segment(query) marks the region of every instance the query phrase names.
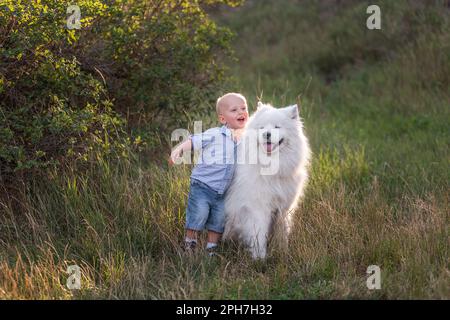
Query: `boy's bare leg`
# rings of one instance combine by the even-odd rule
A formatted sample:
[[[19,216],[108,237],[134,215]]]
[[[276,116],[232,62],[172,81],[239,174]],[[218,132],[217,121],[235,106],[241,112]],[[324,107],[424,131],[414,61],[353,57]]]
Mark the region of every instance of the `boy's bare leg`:
[[[184,248],[189,252],[191,252],[191,250],[195,249],[197,245],[198,231],[190,229],[186,229],[186,235],[184,241]]]
[[[209,243],[213,243],[217,244],[218,243],[220,239],[222,234],[220,233],[215,232],[210,230],[208,230],[208,241]]]
[[[197,240],[198,236],[198,231],[189,229],[186,229],[186,237],[188,237],[188,238]]]
[[[214,256],[216,255],[215,251],[216,251],[218,245],[218,241],[220,240],[222,234],[209,230],[208,231],[208,240],[207,244],[206,249],[208,252],[209,256]]]

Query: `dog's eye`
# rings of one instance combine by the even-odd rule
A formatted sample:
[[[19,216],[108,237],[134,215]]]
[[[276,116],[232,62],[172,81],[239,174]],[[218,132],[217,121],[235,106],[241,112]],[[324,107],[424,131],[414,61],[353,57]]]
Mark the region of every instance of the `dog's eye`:
[[[280,127],[276,125],[275,128],[277,129],[281,128]]]

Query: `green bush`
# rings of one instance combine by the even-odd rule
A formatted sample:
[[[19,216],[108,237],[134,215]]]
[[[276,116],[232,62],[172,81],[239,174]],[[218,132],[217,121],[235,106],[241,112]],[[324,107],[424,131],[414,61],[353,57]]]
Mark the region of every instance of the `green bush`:
[[[71,2],[52,0],[18,1],[6,0],[0,7],[0,178],[12,174],[63,162],[70,159],[88,159],[94,150],[99,157],[112,153],[120,155],[130,142],[125,130],[142,124],[164,130],[177,121],[183,121],[183,114],[197,107],[199,99],[210,99],[224,73],[219,56],[224,53],[229,54],[230,31],[215,26],[204,11],[204,7],[217,3],[235,5],[240,1],[198,1],[192,0],[170,1],[149,1],[143,0],[115,1],[86,0],[77,2],[81,12],[81,29],[68,30],[66,10]]]
[[[66,30],[64,23],[66,5],[60,1],[10,2],[0,10],[0,94],[0,171],[2,178],[14,172],[21,172],[58,163],[66,159],[86,159],[90,150],[99,149],[109,150],[116,144],[122,144],[117,141],[124,121],[112,109],[112,104],[103,84],[91,74],[83,71],[71,45],[74,40],[74,31]],[[101,16],[104,8],[99,1],[84,1],[87,13]]]
[[[90,33],[80,33],[80,42],[90,50],[82,53],[86,60],[85,67],[93,73],[101,74],[115,100],[116,109],[126,116],[128,121],[134,126],[141,123],[150,124],[159,129],[165,129],[186,120],[186,114],[205,105],[203,101],[212,101],[223,78],[224,71],[221,61],[223,56],[229,56],[231,52],[229,44],[232,36],[230,30],[217,26],[204,11],[208,6],[221,3],[236,5],[241,1],[232,0],[196,1],[192,0],[160,1],[130,0],[132,1],[115,1],[107,7],[105,18],[98,21]]]

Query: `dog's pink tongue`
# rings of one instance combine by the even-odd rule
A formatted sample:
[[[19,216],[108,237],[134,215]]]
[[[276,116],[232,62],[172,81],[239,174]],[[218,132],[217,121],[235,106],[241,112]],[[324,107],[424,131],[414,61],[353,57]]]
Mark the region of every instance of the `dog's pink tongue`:
[[[264,144],[266,145],[266,149],[269,154],[272,150],[272,145],[273,144],[269,143]]]

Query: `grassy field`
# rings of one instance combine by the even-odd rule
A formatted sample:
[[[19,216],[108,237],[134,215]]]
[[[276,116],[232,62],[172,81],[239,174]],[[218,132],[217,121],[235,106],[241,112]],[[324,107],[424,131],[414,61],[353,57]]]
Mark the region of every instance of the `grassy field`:
[[[221,248],[221,256],[211,259],[201,251],[189,257],[180,250],[189,182],[190,167],[168,168],[164,160],[169,150],[158,150],[152,162],[132,154],[130,160],[113,163],[100,159],[84,172],[68,167],[65,172],[51,172],[46,179],[36,179],[18,199],[0,199],[0,298],[5,299],[270,299],[323,299],[350,298],[387,299],[450,298],[449,202],[450,160],[450,12],[444,1],[431,1],[426,5],[421,1],[378,1],[382,11],[382,30],[367,30],[365,26],[367,2],[343,0],[340,6],[327,1],[281,1],[249,1],[241,8],[217,10],[215,19],[237,33],[234,46],[238,61],[229,61],[229,71],[235,80],[223,85],[225,90],[239,91],[246,95],[252,111],[258,97],[277,106],[292,105],[300,94],[305,129],[313,151],[310,182],[304,199],[296,215],[288,252],[272,252],[266,262],[251,260],[243,248],[225,243]],[[81,290],[66,289],[67,265],[78,264],[82,270]],[[381,266],[382,290],[368,290],[366,286],[368,265]],[[202,115],[202,119],[212,124],[213,115]]]

